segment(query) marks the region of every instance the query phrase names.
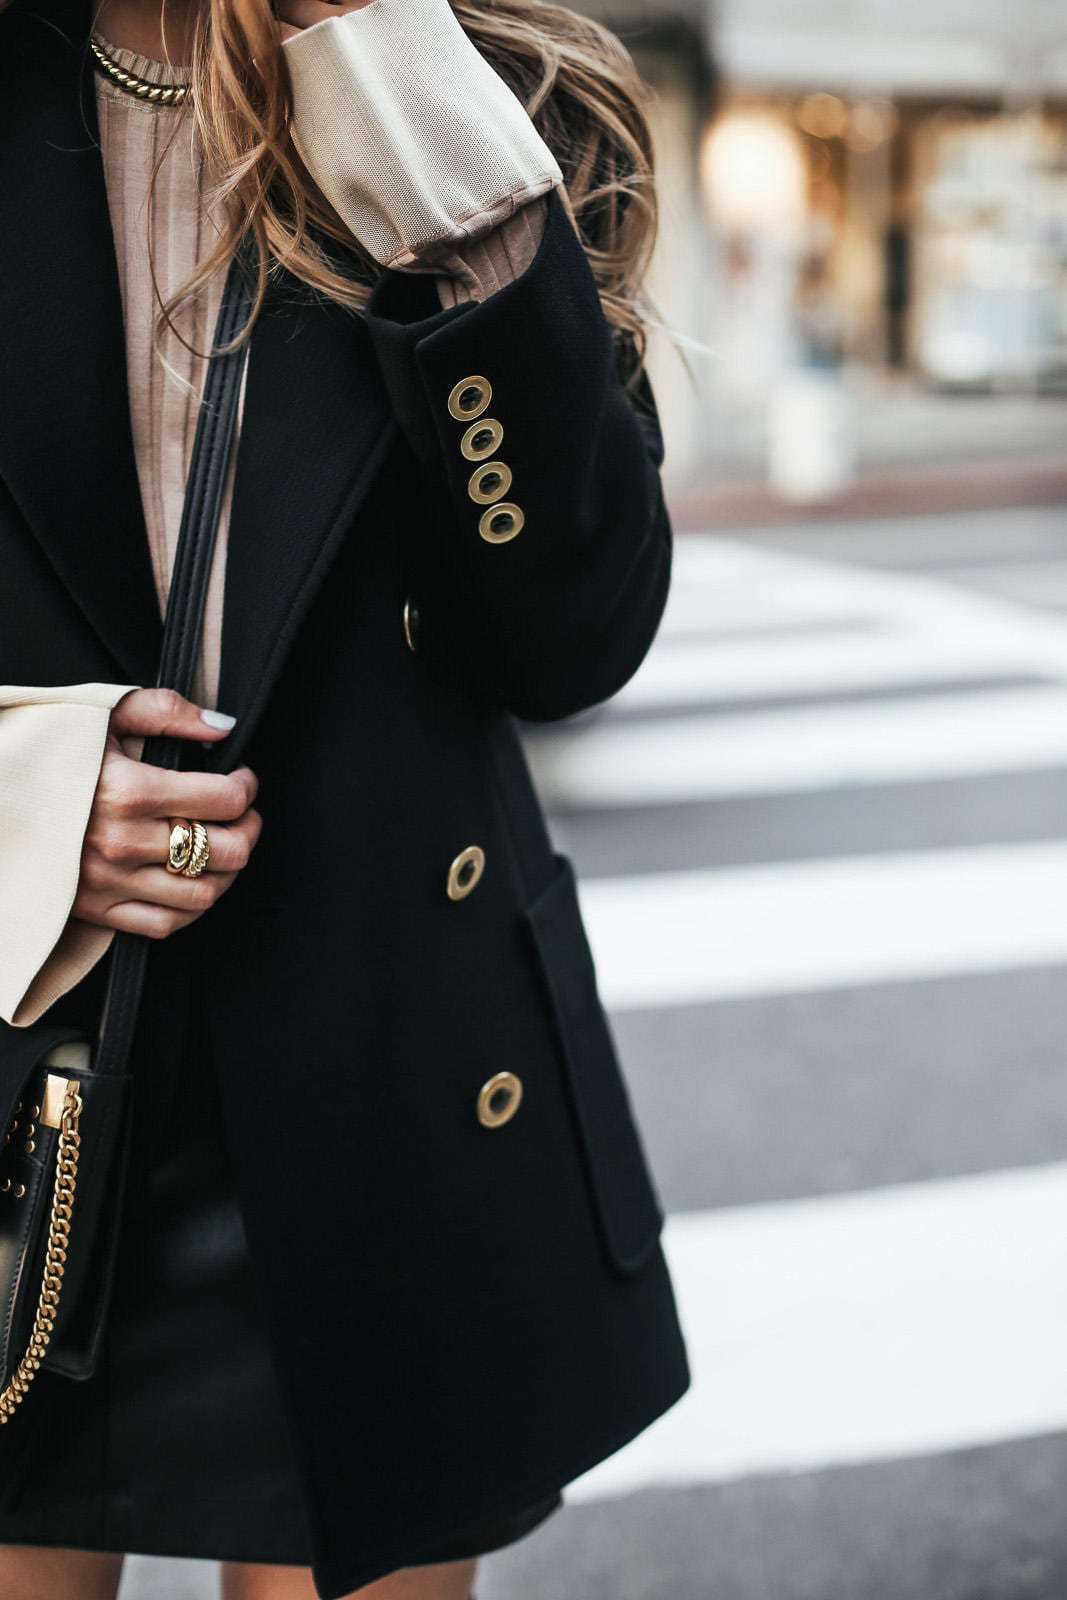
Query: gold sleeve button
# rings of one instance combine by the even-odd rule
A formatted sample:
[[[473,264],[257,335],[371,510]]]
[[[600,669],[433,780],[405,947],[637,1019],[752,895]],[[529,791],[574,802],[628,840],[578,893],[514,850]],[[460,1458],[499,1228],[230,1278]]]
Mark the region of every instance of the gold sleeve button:
[[[472,845],[463,850],[450,865],[446,886],[448,897],[453,900],[460,900],[466,897],[476,886],[484,872],[485,858],[484,852],[478,845]]]
[[[476,468],[469,479],[468,492],[471,499],[479,504],[490,504],[498,500],[507,493],[512,481],[512,471],[503,461],[495,460]]]
[[[482,1087],[478,1095],[477,1112],[479,1121],[488,1128],[496,1128],[510,1121],[518,1109],[522,1099],[523,1087],[520,1078],[510,1071],[503,1071],[493,1075]]]
[[[448,408],[451,415],[459,421],[469,421],[480,416],[488,406],[492,395],[492,387],[487,378],[474,374],[463,379],[452,388],[448,400]]]
[[[485,417],[478,422],[471,425],[464,433],[460,442],[461,452],[466,459],[473,461],[481,461],[494,454],[501,442],[504,432],[503,426],[497,419]]]
[[[479,521],[479,532],[482,538],[491,543],[501,543],[509,541],[518,534],[524,523],[524,513],[516,503],[501,502],[490,506],[483,513]]]

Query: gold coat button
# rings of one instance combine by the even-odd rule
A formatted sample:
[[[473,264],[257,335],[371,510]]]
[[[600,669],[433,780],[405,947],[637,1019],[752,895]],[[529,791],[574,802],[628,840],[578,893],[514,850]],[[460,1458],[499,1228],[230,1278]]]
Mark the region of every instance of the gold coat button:
[[[492,455],[498,449],[504,433],[502,424],[494,418],[483,417],[479,422],[473,424],[464,432],[460,444],[461,452],[466,459],[474,461],[481,461]]]
[[[475,888],[483,873],[485,861],[484,851],[478,845],[472,845],[461,852],[450,865],[447,881],[447,894],[451,900],[462,900]]]
[[[479,504],[489,504],[496,501],[506,494],[511,485],[512,479],[511,469],[503,461],[494,460],[477,467],[470,477],[468,485],[468,493],[471,499]]]
[[[484,540],[491,543],[501,543],[509,541],[518,534],[524,523],[524,513],[516,503],[500,502],[488,507],[483,513],[479,521],[479,533]]]
[[[492,386],[484,376],[473,375],[463,379],[452,388],[448,400],[448,408],[451,415],[459,421],[469,421],[481,415],[487,407],[492,395]]]
[[[417,647],[419,630],[421,621],[418,606],[412,597],[408,596],[404,603],[403,614],[403,625],[405,640],[410,651],[414,652]]]
[[[491,1128],[502,1126],[514,1116],[521,1103],[523,1088],[520,1078],[510,1071],[503,1071],[493,1075],[482,1087],[479,1093],[477,1105],[477,1114],[482,1125]]]

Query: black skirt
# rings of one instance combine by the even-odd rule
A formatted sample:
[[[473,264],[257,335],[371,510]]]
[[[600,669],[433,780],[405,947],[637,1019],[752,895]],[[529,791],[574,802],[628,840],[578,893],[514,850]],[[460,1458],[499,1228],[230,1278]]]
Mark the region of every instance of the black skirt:
[[[193,972],[171,953],[145,997],[135,1062],[134,1152],[114,1292],[100,1364],[91,1380],[77,1383],[42,1371],[13,1419],[0,1430],[0,1543],[307,1566],[312,1562],[306,1514],[249,1262],[243,1225],[232,1183],[214,1069],[191,1003],[175,1017],[175,995],[194,993]],[[510,1544],[537,1526],[562,1503],[558,1494],[453,1546],[412,1554],[412,1564],[462,1559]],[[176,968],[191,983],[175,984]]]

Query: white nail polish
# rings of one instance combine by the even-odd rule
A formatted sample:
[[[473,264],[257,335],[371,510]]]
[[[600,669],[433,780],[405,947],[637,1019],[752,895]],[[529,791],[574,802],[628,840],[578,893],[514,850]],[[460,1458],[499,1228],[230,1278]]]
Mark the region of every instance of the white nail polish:
[[[236,717],[211,709],[203,709],[200,714],[201,720],[212,727],[230,731],[236,725]]]

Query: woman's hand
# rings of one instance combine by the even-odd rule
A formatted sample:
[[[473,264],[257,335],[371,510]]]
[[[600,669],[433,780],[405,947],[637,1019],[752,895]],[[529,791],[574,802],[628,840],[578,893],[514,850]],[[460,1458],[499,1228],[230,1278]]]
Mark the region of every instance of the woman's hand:
[[[252,807],[259,781],[247,766],[228,775],[171,771],[129,759],[121,748],[121,736],[161,734],[215,743],[230,731],[202,721],[199,708],[171,690],[140,689],[123,696],[112,711],[104,757],[84,840],[78,888],[71,915],[89,923],[161,939],[197,920],[232,885],[259,838],[262,819]],[[202,875],[192,879],[166,870],[171,820],[178,816],[206,823],[211,859]]]
[[[361,9],[373,0],[277,0],[276,10],[283,42],[326,18]]]

